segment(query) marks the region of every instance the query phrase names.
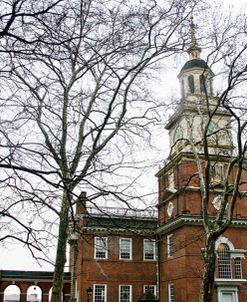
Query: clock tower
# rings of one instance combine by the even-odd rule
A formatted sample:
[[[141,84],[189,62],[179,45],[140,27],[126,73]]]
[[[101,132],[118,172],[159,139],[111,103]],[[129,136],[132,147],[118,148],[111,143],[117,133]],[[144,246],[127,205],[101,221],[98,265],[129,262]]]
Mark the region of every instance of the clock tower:
[[[205,245],[205,236],[202,224],[202,207],[200,185],[198,174],[200,167],[203,169],[205,156],[211,161],[210,182],[210,198],[209,215],[214,217],[219,209],[221,201],[220,197],[225,170],[234,151],[231,128],[231,115],[220,106],[219,99],[214,95],[213,86],[213,79],[214,75],[209,65],[200,57],[201,51],[196,42],[193,19],[191,25],[191,45],[188,50],[189,59],[184,65],[178,75],[181,89],[181,98],[173,114],[169,119],[166,125],[169,135],[170,153],[165,165],[157,174],[159,186],[159,226],[158,230],[159,244],[160,296],[160,302],[178,302],[199,301],[199,296],[203,272],[203,260],[202,256]],[[218,245],[223,244],[230,249],[229,255],[231,264],[235,266],[228,268],[232,273],[223,279],[217,267],[216,277],[217,281],[214,296],[214,301],[226,301],[239,302],[238,293],[240,286],[244,302],[247,298],[247,292],[242,286],[246,281],[242,271],[242,261],[245,256],[245,250],[247,246],[235,239],[239,236],[245,243],[247,236],[247,206],[237,206],[233,224],[238,225],[240,219],[242,224],[241,232],[235,227],[228,230],[226,235],[220,237]],[[237,275],[235,262],[240,264],[241,274]],[[232,300],[224,300],[223,294],[227,292]]]

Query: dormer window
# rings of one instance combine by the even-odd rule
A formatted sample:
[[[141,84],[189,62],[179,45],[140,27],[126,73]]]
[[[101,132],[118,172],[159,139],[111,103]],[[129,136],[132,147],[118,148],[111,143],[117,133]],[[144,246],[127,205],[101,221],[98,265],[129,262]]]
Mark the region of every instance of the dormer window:
[[[194,77],[195,76],[191,75],[188,77],[188,84],[190,93],[194,93],[195,90]]]

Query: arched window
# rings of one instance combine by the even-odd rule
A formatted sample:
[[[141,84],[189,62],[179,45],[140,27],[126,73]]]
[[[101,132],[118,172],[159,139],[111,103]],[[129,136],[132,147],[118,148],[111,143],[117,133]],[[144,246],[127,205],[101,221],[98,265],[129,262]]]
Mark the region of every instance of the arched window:
[[[19,287],[16,285],[10,285],[6,287],[4,291],[4,302],[17,301],[15,302],[20,301],[20,296],[21,292]]]
[[[222,236],[217,240],[216,245],[216,249],[218,261],[218,274],[217,278],[222,279],[243,279],[242,266],[242,262],[245,257],[246,250],[241,250],[235,249],[233,245],[229,240],[228,238]]]
[[[218,255],[218,264],[219,278],[226,279],[230,279],[232,278],[231,261],[230,249],[228,245],[224,243],[220,243],[218,246],[218,251],[217,249]]]
[[[200,89],[201,93],[206,93],[206,80],[204,75],[200,75]]]
[[[42,291],[40,287],[35,285],[30,286],[27,290],[27,293],[26,302],[41,302],[42,300]]]
[[[194,83],[194,79],[193,75],[190,75],[188,78],[188,84],[190,91],[190,93],[194,93],[195,89]]]

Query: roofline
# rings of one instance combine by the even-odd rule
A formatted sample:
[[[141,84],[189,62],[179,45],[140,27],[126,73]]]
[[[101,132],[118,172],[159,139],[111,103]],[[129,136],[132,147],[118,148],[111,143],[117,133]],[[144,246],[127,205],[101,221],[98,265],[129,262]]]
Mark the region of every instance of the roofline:
[[[180,100],[180,101],[177,105],[174,112],[169,118],[165,126],[165,129],[168,130],[172,128],[173,126],[177,121],[177,120],[181,119],[182,114],[182,112],[184,117],[186,111],[187,112],[194,112],[198,115],[198,110],[194,103],[192,102],[187,102],[185,97],[185,99]],[[231,114],[222,107],[219,107],[215,113],[215,116],[231,116]],[[201,104],[200,109],[203,113],[207,113],[207,108],[205,104],[204,103],[205,99],[204,97],[202,102],[201,100]],[[217,100],[220,98],[216,96],[209,96],[208,99],[210,104],[210,100]],[[199,94],[192,94],[195,96],[201,97],[201,95]],[[212,102],[211,106],[215,106]]]
[[[52,281],[53,277],[53,271],[33,271],[15,270],[0,270],[0,280],[3,281],[10,281],[8,280],[15,281],[21,280],[30,281]],[[70,283],[70,272],[65,272],[64,275],[64,283]]]
[[[190,225],[199,226],[203,227],[203,220],[201,215],[191,215],[185,214],[169,221],[157,229],[157,234],[165,234],[172,231],[177,229],[182,226],[186,225]],[[247,224],[247,218],[239,218],[237,219],[233,219],[231,223],[231,227],[240,228],[246,228]],[[210,220],[213,220],[213,217],[210,217]]]

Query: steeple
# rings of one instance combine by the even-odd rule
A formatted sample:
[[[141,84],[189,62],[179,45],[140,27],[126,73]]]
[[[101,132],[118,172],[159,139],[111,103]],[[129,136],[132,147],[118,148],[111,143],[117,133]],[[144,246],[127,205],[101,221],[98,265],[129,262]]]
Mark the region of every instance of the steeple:
[[[170,118],[166,125],[166,129],[169,130],[170,146],[172,146],[170,158],[176,156],[182,152],[192,154],[192,150],[191,145],[187,142],[193,141],[199,152],[203,152],[201,147],[203,128],[207,123],[207,112],[208,108],[214,109],[217,104],[218,100],[213,93],[213,73],[207,62],[200,58],[201,48],[198,46],[195,33],[195,25],[191,17],[190,29],[191,35],[191,42],[187,51],[190,57],[188,61],[183,66],[178,76],[180,82],[182,98],[175,110],[174,114]],[[232,149],[232,145],[231,134],[228,126],[230,123],[229,117],[225,112],[218,110],[208,126],[209,137],[208,142],[210,145],[209,154],[221,154],[225,152],[230,153]],[[217,134],[213,135],[212,133],[217,130],[219,129]]]
[[[190,26],[191,42],[189,47],[187,51],[189,55],[189,60],[185,63],[180,72],[178,76],[181,85],[182,101],[193,102],[197,101],[199,97],[205,98],[205,96],[209,97],[213,97],[212,82],[212,78],[214,74],[213,73],[205,61],[200,58],[201,49],[198,45],[196,37],[195,29],[195,25],[192,17],[191,16]]]
[[[191,32],[191,45],[188,50],[187,52],[189,53],[191,61],[193,59],[200,59],[201,48],[199,47],[198,47],[196,38],[195,33],[195,25],[193,20],[193,16],[191,16],[191,22],[190,26]]]

